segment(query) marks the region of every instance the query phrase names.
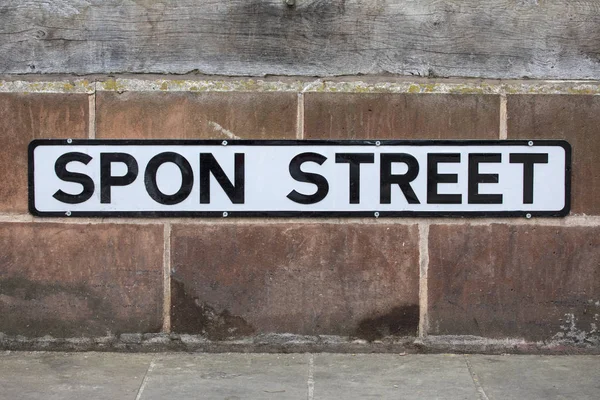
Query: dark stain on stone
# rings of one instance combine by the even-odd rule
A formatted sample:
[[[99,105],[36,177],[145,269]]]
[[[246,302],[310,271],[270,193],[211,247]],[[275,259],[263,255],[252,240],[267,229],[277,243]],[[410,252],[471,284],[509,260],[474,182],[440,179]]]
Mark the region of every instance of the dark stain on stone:
[[[0,280],[0,331],[9,334],[15,334],[33,337],[48,335],[56,337],[90,336],[105,335],[109,330],[117,334],[113,328],[120,325],[115,322],[114,311],[110,305],[110,302],[95,294],[91,288],[83,284],[71,285],[35,282],[23,277],[13,277]]]
[[[353,335],[355,337],[370,341],[378,340],[387,336],[414,336],[417,332],[419,320],[419,305],[405,305],[395,307],[386,314],[362,320],[358,325]]]
[[[85,291],[85,285],[77,285],[69,286],[55,283],[49,284],[40,283],[21,277],[12,277],[0,280],[0,293],[5,296],[16,297],[26,300],[31,300],[49,296],[60,292],[76,296]]]
[[[194,334],[201,334],[214,341],[238,338],[251,335],[255,332],[255,328],[242,318],[231,314],[228,310],[217,312],[214,308],[207,304],[199,301],[198,297],[194,297],[186,292],[184,283],[172,277],[171,282],[171,325],[173,333]]]

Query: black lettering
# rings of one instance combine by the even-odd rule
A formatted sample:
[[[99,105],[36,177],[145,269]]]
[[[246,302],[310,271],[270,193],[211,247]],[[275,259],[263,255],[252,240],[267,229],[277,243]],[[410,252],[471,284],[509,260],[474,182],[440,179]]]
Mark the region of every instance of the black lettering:
[[[523,164],[523,204],[533,204],[533,194],[534,172],[534,164],[548,164],[548,153],[542,153],[532,154],[528,153],[517,153],[513,154],[510,154],[510,163],[519,163]]]
[[[300,204],[312,204],[317,203],[324,199],[327,195],[329,190],[329,185],[327,179],[321,175],[313,173],[303,172],[301,169],[302,164],[306,162],[314,162],[321,165],[328,159],[321,154],[308,152],[310,153],[302,153],[297,155],[290,161],[289,170],[291,177],[300,182],[312,183],[318,187],[315,193],[311,195],[302,194],[294,190],[287,195],[288,198],[293,201]]]
[[[479,174],[479,163],[501,163],[501,154],[495,154],[481,153],[479,154],[469,154],[468,175],[468,204],[502,204],[503,196],[500,194],[479,194],[479,183],[499,183],[499,178],[498,174]]]
[[[345,163],[349,164],[349,200],[350,204],[360,204],[360,164],[365,163],[374,163],[374,154],[370,153],[337,153],[335,163]]]
[[[459,194],[438,194],[438,183],[458,183],[458,174],[442,174],[438,173],[438,163],[459,163],[461,156],[459,153],[453,153],[449,154],[441,153],[428,154],[427,190],[427,204],[462,204],[462,196]]]
[[[177,204],[185,200],[191,193],[193,186],[193,172],[190,163],[180,154],[172,152],[164,152],[155,156],[149,161],[144,174],[144,181],[146,189],[151,198],[160,204],[169,205]],[[175,194],[167,195],[160,191],[157,184],[157,172],[160,166],[168,162],[175,164],[181,172],[182,180],[181,186]]]
[[[116,186],[125,186],[130,184],[137,178],[138,172],[138,164],[134,157],[126,153],[101,153],[100,158],[100,185],[101,203],[111,203],[111,187]],[[111,163],[120,162],[125,164],[127,168],[126,174],[122,176],[113,176],[111,172]]]
[[[91,198],[94,192],[94,183],[91,177],[83,173],[71,172],[66,169],[67,164],[71,162],[80,162],[86,165],[92,160],[92,157],[84,153],[72,152],[61,155],[57,160],[55,164],[55,172],[57,177],[63,181],[77,183],[82,185],[82,191],[78,194],[69,194],[59,189],[53,196],[56,199],[61,202],[69,204],[78,204],[86,201]]]
[[[380,156],[380,204],[391,204],[391,184],[398,184],[404,196],[409,204],[421,204],[410,184],[418,175],[420,169],[418,162],[414,156],[406,153],[382,153]],[[392,163],[405,163],[408,168],[406,174],[392,174]]]
[[[245,200],[245,161],[243,153],[235,153],[234,158],[234,184],[228,179],[223,170],[214,157],[212,153],[200,153],[200,204],[210,204],[210,192],[211,188],[210,179],[210,175],[212,174],[233,204],[243,204]]]

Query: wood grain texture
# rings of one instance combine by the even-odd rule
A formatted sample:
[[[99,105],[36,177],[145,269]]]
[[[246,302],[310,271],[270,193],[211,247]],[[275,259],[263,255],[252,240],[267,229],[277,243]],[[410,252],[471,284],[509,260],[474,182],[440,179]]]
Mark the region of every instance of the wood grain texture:
[[[148,0],[0,0],[0,73],[191,73],[262,76],[269,74],[318,76],[391,73],[400,75],[485,77],[492,78],[560,78],[567,79],[600,78],[600,2],[596,0],[583,1],[563,0],[421,0],[417,1],[369,0],[297,0],[295,8],[287,6],[284,0],[175,0],[167,2]]]

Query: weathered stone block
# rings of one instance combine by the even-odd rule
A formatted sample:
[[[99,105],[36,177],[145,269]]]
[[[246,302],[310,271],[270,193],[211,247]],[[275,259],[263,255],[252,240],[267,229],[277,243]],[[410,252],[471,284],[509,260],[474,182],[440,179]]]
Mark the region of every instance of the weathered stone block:
[[[30,141],[34,139],[47,138],[88,138],[88,98],[86,94],[10,93],[0,93],[0,182],[0,211],[9,212],[27,212],[27,148]]]
[[[600,161],[598,157],[600,150],[600,96],[576,95],[512,95],[507,97],[508,123],[508,139],[565,139],[572,145],[572,213],[600,215]]]
[[[222,93],[218,92],[203,93],[177,92],[122,92],[97,92],[97,121],[96,132],[97,138],[116,139],[128,138],[139,139],[236,139],[295,139],[297,120],[297,94],[281,92],[257,93],[233,92]]]
[[[500,224],[482,226],[466,225],[434,225],[430,227],[429,248],[428,294],[430,334],[443,335],[473,335],[496,338],[514,337],[532,340],[567,339],[579,342],[592,341],[599,336],[598,329],[600,320],[600,227],[570,227],[523,225],[515,226]]]
[[[418,227],[392,224],[268,223],[173,225],[171,247],[173,272],[172,281],[172,326],[175,333],[203,333],[214,340],[263,333],[327,334],[350,335],[371,340],[387,335],[416,335],[419,313],[418,301],[419,273]]]
[[[55,337],[100,336],[130,332],[158,332],[162,326],[163,290],[163,227],[156,225],[97,224],[12,223],[2,223],[0,229],[0,333],[33,337],[48,335]]]
[[[392,94],[380,93],[376,94],[336,93],[306,93],[305,98],[305,112],[304,138],[309,139],[498,139],[499,131],[499,96],[493,95],[414,94]]]

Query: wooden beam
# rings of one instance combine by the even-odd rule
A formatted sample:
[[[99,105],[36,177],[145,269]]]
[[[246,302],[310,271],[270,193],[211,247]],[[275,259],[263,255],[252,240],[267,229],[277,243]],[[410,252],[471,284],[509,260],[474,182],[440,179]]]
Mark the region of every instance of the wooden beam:
[[[263,76],[268,74],[314,76],[370,74],[512,78],[600,79],[600,2],[564,0],[422,0],[418,1],[364,0],[295,0],[295,6],[288,6],[285,0],[176,0],[165,2],[146,0],[56,0],[43,2],[35,0],[5,0],[0,3],[0,73],[9,74],[35,73],[64,73],[81,74],[104,73],[190,73]]]

